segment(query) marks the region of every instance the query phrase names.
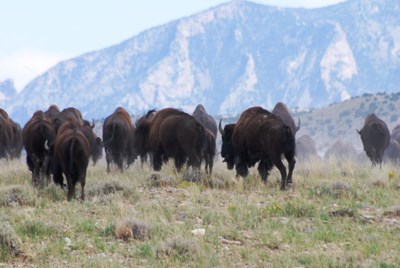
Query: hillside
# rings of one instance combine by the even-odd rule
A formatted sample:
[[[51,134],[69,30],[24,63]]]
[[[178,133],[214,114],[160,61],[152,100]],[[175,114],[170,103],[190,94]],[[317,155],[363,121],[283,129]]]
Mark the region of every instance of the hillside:
[[[400,0],[350,0],[339,4],[319,9],[279,8],[243,1],[233,1],[204,11],[148,30],[116,45],[61,62],[29,83],[19,94],[7,100],[3,107],[18,121],[24,123],[36,109],[45,109],[52,103],[61,107],[76,106],[89,118],[103,118],[121,105],[136,114],[140,114],[151,108],[178,107],[190,112],[198,103],[202,103],[212,114],[235,115],[249,106],[258,105],[269,107],[282,100],[291,108],[308,109],[321,107],[367,93],[385,92],[391,93],[400,91]]]
[[[359,135],[356,131],[356,129],[360,130],[363,126],[365,117],[370,113],[374,113],[386,122],[390,131],[397,125],[400,124],[400,93],[389,94],[379,93],[374,95],[366,94],[360,97],[356,97],[340,103],[330,105],[329,107],[317,109],[307,112],[294,113],[294,115],[300,117],[301,121],[301,128],[297,135],[297,137],[303,134],[309,134],[315,141],[321,156],[336,140],[349,141],[360,151],[362,150],[362,144]]]

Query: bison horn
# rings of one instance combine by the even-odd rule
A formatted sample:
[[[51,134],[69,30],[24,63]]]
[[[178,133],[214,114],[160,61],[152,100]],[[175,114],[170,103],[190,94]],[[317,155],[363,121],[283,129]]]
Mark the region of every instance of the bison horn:
[[[361,135],[361,133],[357,128],[356,130],[359,135]]]
[[[296,129],[296,133],[300,128],[301,122],[299,116],[298,119],[298,123]]]
[[[50,151],[50,147],[48,145],[48,140],[45,140],[44,147],[47,151]]]
[[[224,131],[221,126],[222,119],[220,119],[219,126],[219,131],[222,137],[224,135]]]
[[[95,123],[93,118],[92,121],[91,129],[92,127],[92,130],[95,126]]]

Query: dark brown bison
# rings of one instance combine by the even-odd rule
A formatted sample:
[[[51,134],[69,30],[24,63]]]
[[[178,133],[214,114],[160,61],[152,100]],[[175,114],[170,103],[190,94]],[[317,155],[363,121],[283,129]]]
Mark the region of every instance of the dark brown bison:
[[[223,157],[229,168],[235,167],[237,175],[244,177],[248,176],[248,168],[253,166],[259,161],[258,171],[262,179],[266,181],[268,176],[269,170],[275,165],[279,170],[281,174],[281,190],[285,189],[288,183],[292,183],[292,175],[295,165],[295,141],[294,134],[289,126],[285,124],[275,115],[260,107],[252,107],[243,112],[235,125],[229,124],[222,129],[220,120],[220,130],[222,138],[221,156]],[[289,173],[287,174],[285,166],[282,161],[283,154],[289,163]]]
[[[23,147],[22,138],[22,130],[19,124],[11,119],[10,118],[10,122],[12,130],[12,137],[10,143],[9,154],[11,159],[18,158],[20,158]]]
[[[122,172],[124,161],[128,166],[133,163],[136,157],[133,151],[133,142],[135,129],[134,128],[129,113],[122,107],[118,107],[114,112],[105,119],[103,126],[103,140],[106,156],[107,167],[107,171],[110,172],[110,163],[115,163]]]
[[[81,112],[77,108],[69,107],[64,109],[60,112],[56,105],[51,105],[45,113],[50,117],[52,121],[55,128],[56,134],[59,128],[64,124],[68,122],[74,122],[75,125],[80,127],[80,131],[84,133],[90,144],[91,151],[91,155],[93,163],[94,164],[101,158],[102,154],[103,144],[101,140],[94,131],[95,126],[94,121],[90,124],[87,120],[83,119]]]
[[[151,165],[152,163],[152,156],[150,148],[144,148],[141,150],[141,154],[139,154],[142,167],[145,162],[146,162],[149,157]],[[144,115],[136,120],[135,124],[135,128],[138,125],[142,124],[142,122],[147,121],[154,117],[155,113],[156,115],[156,111],[157,110],[153,109],[151,110],[150,110]],[[148,143],[147,146],[149,146]]]
[[[363,144],[364,150],[371,161],[373,165],[379,164],[381,165],[385,149],[388,147],[390,139],[390,133],[387,126],[385,122],[379,118],[374,114],[369,114],[365,119],[363,128],[360,131],[356,130],[360,135]]]
[[[51,160],[52,153],[49,148],[54,144],[55,136],[55,130],[52,121],[43,113],[45,112],[39,110],[35,112],[25,125],[22,131],[22,138],[24,147],[26,151],[26,161],[29,169],[32,173],[32,182],[35,187],[41,187],[47,184],[50,180],[51,164]]]
[[[300,159],[306,159],[316,157],[318,157],[318,153],[317,151],[315,142],[310,136],[306,135],[303,135],[296,139],[296,156]]]
[[[289,126],[294,134],[295,136],[296,132],[300,129],[300,119],[298,119],[298,125],[296,126],[293,118],[288,108],[284,103],[280,102],[278,102],[275,106],[272,112],[275,115],[283,121],[283,123]]]
[[[60,110],[58,106],[53,104],[54,105],[50,105],[48,109],[44,112],[52,121],[56,120],[56,117],[57,119],[60,113]]]
[[[55,140],[54,149],[54,158],[53,179],[55,184],[59,184],[63,189],[64,185],[63,173],[64,174],[67,182],[68,191],[67,196],[69,202],[75,195],[75,186],[79,181],[81,185],[81,199],[84,200],[85,196],[84,189],[86,178],[86,174],[91,152],[90,151],[90,146],[89,142],[84,134],[74,122],[66,122],[59,129]]]
[[[346,160],[357,161],[358,157],[358,152],[350,142],[344,142],[340,140],[337,140],[325,153],[324,158],[327,159],[334,158],[338,160]]]
[[[152,118],[146,119],[137,125],[136,133],[134,141],[134,149],[139,154],[152,152],[153,158],[153,168],[158,172],[161,168],[163,161],[173,158],[175,162],[175,166],[179,171],[183,164],[187,163],[195,168],[199,168],[200,166],[205,144],[205,128],[192,116],[173,108],[165,108],[156,113]]]
[[[9,117],[6,111],[0,108],[0,159],[3,158],[7,158],[7,160],[10,156],[10,152],[12,147],[13,135],[13,127]]]

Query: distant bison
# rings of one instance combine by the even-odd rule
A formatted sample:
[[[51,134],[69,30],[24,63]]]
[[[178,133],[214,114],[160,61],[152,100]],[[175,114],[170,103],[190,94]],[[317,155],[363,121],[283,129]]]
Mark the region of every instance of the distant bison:
[[[67,197],[69,202],[75,195],[75,186],[79,181],[81,185],[81,198],[83,201],[85,197],[84,188],[86,180],[86,174],[90,156],[90,144],[83,132],[79,130],[79,126],[73,122],[69,122],[62,125],[59,129],[56,138],[54,148],[54,162],[53,179],[55,183],[60,185],[63,189],[64,186],[62,173],[64,174],[67,182],[68,192]]]
[[[219,127],[221,133],[222,139],[221,155],[227,163],[229,169],[235,166],[237,175],[244,177],[248,176],[248,168],[253,166],[259,161],[258,170],[261,178],[266,181],[268,176],[269,170],[275,165],[279,170],[281,174],[281,190],[285,189],[288,184],[292,182],[292,175],[295,165],[295,138],[291,128],[275,115],[260,107],[253,107],[242,112],[238,121],[234,124],[226,125],[223,130],[221,126],[221,120]],[[289,164],[289,173],[287,173],[286,168],[282,161],[282,155],[284,155]]]
[[[384,153],[384,161],[393,163],[398,164],[400,163],[400,143],[396,140],[392,138],[391,137],[389,144]]]
[[[212,116],[207,113],[203,105],[199,104],[195,109],[192,115],[198,121],[205,127],[206,131],[206,150],[204,154],[205,166],[206,171],[210,174],[212,173],[213,164],[216,150],[215,145],[216,147],[216,140],[218,131],[217,124],[215,120]]]
[[[103,129],[103,142],[105,150],[106,156],[107,168],[107,172],[110,172],[110,164],[115,163],[121,172],[122,172],[124,161],[128,166],[133,163],[136,157],[133,151],[133,142],[135,129],[134,129],[129,113],[122,107],[118,107],[115,111],[104,120]]]
[[[379,164],[381,165],[385,149],[388,147],[390,140],[390,133],[386,124],[383,120],[379,118],[374,114],[369,114],[365,119],[363,128],[359,131],[357,130],[361,138],[363,144],[364,150],[371,161],[373,165]]]
[[[391,138],[395,140],[399,143],[400,143],[400,125],[396,125],[393,129],[391,133]]]
[[[297,126],[296,126],[293,118],[289,111],[288,107],[283,103],[282,102],[278,102],[275,106],[272,112],[275,115],[282,120],[284,124],[288,125],[291,129],[293,134],[295,135],[300,128],[300,119],[298,119],[298,123]]]
[[[212,116],[208,114],[203,106],[204,105],[199,104],[195,109],[193,112],[192,116],[200,122],[205,128],[210,130],[214,135],[216,138],[217,136],[218,130],[216,121],[215,120]]]
[[[315,142],[310,136],[306,135],[303,135],[296,139],[296,156],[300,159],[306,159],[314,157],[318,157],[318,153],[317,151]]]
[[[0,108],[0,159],[3,158],[9,158],[12,147],[13,139],[13,126],[8,115],[6,111]]]
[[[352,144],[352,143],[348,142],[344,142],[340,140],[337,140],[325,153],[324,157],[325,159],[334,158],[340,160],[349,160],[356,161],[358,157],[358,155],[357,151]]]

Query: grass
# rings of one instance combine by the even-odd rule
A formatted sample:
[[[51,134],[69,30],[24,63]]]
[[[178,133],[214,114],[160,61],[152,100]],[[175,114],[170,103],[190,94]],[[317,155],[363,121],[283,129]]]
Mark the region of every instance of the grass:
[[[400,263],[399,245],[400,213],[399,193],[400,189],[400,175],[398,167],[389,165],[373,168],[348,162],[328,161],[317,160],[308,162],[298,162],[295,169],[293,188],[283,192],[279,190],[279,172],[274,168],[266,185],[260,180],[255,169],[251,169],[248,179],[236,179],[234,172],[228,171],[222,163],[216,162],[213,176],[196,175],[200,182],[192,182],[193,173],[176,173],[171,163],[164,167],[161,172],[154,172],[147,166],[135,164],[122,173],[114,170],[108,175],[104,161],[89,167],[86,188],[87,198],[83,203],[77,199],[67,203],[64,191],[52,185],[42,190],[33,189],[30,182],[30,175],[23,160],[10,161],[0,161],[0,265],[68,267],[74,266],[109,267],[247,267],[397,267]],[[196,229],[205,229],[205,235],[195,235],[191,232]]]

